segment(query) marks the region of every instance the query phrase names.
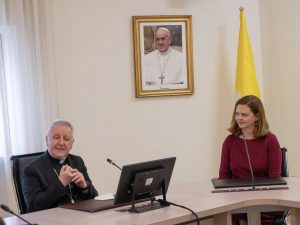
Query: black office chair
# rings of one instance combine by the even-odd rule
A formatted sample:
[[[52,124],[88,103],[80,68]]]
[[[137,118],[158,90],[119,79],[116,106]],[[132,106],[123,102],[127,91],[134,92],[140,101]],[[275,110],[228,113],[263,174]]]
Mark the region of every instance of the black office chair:
[[[32,161],[44,153],[45,152],[38,152],[36,153],[25,154],[19,155],[12,155],[10,158],[12,174],[12,178],[14,186],[14,189],[16,197],[18,204],[18,209],[20,214],[23,214],[28,212],[26,203],[23,195],[21,183],[24,171],[24,168]]]
[[[289,176],[288,167],[287,163],[288,163],[287,153],[287,149],[283,147],[282,149],[281,147],[282,159],[282,164],[281,177],[287,177]],[[283,215],[278,218],[277,218],[274,220],[272,225],[287,225],[287,219],[290,213],[290,210],[286,210],[283,214]]]
[[[4,221],[3,220],[0,215],[0,225],[5,225]]]
[[[287,177],[289,176],[288,167],[287,163],[288,163],[287,153],[287,149],[283,147],[282,149],[281,147],[282,159],[282,167],[281,176],[283,177]]]

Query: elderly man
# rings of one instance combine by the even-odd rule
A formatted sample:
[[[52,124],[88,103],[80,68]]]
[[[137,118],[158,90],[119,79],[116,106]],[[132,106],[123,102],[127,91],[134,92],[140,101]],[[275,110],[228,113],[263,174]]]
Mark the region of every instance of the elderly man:
[[[50,124],[46,138],[46,141],[48,149],[42,156],[32,162],[25,168],[22,183],[23,192],[29,213],[31,212],[56,207],[63,204],[90,199],[98,195],[88,175],[86,167],[81,157],[69,154],[74,141],[73,132],[73,127],[69,122],[61,120],[56,120]]]
[[[185,64],[182,52],[170,47],[172,40],[171,34],[169,30],[164,27],[159,27],[155,32],[155,43],[156,49],[144,57],[144,67],[143,71],[145,82],[146,90],[147,86],[156,85],[154,86],[166,87],[172,85],[184,84]]]

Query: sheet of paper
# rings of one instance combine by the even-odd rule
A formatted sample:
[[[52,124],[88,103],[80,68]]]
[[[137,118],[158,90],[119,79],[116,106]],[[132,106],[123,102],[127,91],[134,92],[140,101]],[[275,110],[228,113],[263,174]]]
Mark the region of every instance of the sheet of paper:
[[[114,194],[112,193],[104,193],[100,195],[95,197],[94,199],[97,200],[109,200],[114,199]]]

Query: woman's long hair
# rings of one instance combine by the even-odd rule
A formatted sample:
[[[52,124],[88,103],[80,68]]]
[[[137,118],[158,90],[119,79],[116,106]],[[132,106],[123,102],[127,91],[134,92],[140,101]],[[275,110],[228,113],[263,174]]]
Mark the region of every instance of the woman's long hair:
[[[236,121],[235,117],[236,109],[238,105],[247,105],[255,116],[257,117],[257,121],[255,122],[254,133],[255,134],[253,134],[255,138],[258,137],[266,136],[269,131],[269,127],[268,123],[266,119],[265,112],[263,105],[260,99],[257,97],[253,95],[249,95],[241,98],[236,102],[233,113],[230,128],[229,126],[228,131],[234,135],[238,136],[242,135],[242,131]]]

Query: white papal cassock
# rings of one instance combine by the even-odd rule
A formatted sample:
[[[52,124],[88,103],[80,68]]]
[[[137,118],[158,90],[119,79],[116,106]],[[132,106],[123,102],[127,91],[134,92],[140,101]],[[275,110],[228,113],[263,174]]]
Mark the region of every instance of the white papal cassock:
[[[183,53],[179,51],[169,47],[169,50],[163,53],[159,52],[159,50],[155,50],[147,54],[144,58],[143,77],[143,81],[144,90],[150,90],[164,88],[182,88],[186,87],[186,66],[184,60]]]

